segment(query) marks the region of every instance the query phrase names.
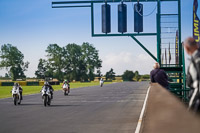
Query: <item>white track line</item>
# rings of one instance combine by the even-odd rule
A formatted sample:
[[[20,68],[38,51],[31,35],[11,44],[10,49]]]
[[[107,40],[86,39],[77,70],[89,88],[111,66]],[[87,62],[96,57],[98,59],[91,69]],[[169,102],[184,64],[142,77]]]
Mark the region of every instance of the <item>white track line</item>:
[[[150,86],[147,91],[147,92],[143,106],[143,108],[142,108],[138,122],[135,132],[136,133],[140,133],[140,131],[143,119],[144,113],[146,106],[147,101],[150,89]]]

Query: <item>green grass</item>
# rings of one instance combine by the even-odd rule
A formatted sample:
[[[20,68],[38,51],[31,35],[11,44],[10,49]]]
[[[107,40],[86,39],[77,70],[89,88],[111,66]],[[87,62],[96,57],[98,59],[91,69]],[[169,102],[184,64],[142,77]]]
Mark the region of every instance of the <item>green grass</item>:
[[[42,87],[43,86],[22,86],[23,90],[23,95],[27,95],[32,94],[40,93],[40,91]],[[0,86],[0,99],[2,98],[6,98],[11,97],[11,95],[10,91],[12,90],[12,86]],[[89,82],[83,83],[78,82],[74,83],[70,83],[70,87],[73,88],[75,88],[86,87],[99,85],[99,82]],[[61,85],[56,85],[52,86],[54,89],[55,90],[59,90],[63,89],[61,87]],[[106,82],[103,84],[110,84],[113,82]]]

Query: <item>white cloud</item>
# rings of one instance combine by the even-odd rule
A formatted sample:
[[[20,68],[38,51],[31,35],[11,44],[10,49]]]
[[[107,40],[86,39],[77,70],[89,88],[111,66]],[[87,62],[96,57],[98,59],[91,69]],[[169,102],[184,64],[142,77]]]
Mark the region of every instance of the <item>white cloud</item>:
[[[113,68],[117,75],[124,74],[122,73],[126,70],[130,70],[134,71],[138,70],[140,74],[148,74],[152,69],[152,67],[155,61],[148,55],[146,54],[133,55],[135,54],[128,52],[121,52],[119,53],[110,53],[102,58],[103,60],[102,66],[102,70],[103,74],[104,74],[112,68]]]

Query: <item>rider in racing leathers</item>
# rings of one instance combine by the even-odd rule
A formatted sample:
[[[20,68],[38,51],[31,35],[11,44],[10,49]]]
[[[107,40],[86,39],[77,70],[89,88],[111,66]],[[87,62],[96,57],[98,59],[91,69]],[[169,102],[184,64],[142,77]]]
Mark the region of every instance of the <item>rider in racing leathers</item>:
[[[48,82],[44,82],[44,86],[42,88],[45,86],[49,87],[49,88],[51,95],[51,99],[53,99],[53,93],[54,89],[53,88]]]
[[[68,80],[66,80],[64,81],[62,86],[64,86],[64,84],[67,84],[69,88],[68,87],[69,90],[68,91],[70,94],[70,85]]]

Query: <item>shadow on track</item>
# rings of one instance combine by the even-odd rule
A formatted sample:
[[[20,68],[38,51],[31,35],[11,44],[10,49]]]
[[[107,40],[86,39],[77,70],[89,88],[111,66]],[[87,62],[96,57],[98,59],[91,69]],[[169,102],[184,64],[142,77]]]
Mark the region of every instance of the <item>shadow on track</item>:
[[[41,103],[24,103],[18,106],[39,106],[37,105],[43,106],[43,104]],[[60,105],[56,104],[58,105],[54,104],[56,105],[53,104],[48,107],[71,107],[75,106],[73,107],[80,106],[82,105]]]
[[[80,106],[82,105],[51,105],[48,107],[72,107],[75,106],[73,107]]]
[[[40,103],[24,103],[20,104],[20,106],[32,106],[43,105]]]

